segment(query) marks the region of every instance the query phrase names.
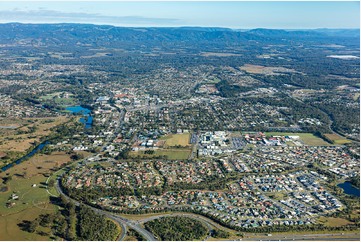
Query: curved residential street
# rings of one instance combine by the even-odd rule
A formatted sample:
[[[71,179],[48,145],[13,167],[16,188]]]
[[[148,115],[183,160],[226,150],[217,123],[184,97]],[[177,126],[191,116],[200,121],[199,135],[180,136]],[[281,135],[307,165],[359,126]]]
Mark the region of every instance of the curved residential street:
[[[119,236],[119,240],[124,240],[124,239],[126,235],[126,226],[127,226],[133,229],[143,236],[147,241],[156,241],[155,237],[148,231],[143,228],[137,223],[131,220],[122,217],[118,215],[113,214],[109,212],[104,211],[100,209],[95,208],[85,204],[81,204],[87,206],[97,213],[100,214],[104,215],[109,218],[116,221],[122,228],[122,234]],[[81,203],[69,197],[64,193],[60,187],[59,183],[60,181],[58,177],[56,184],[55,182],[55,186],[57,190],[57,191],[67,199],[73,202],[78,207]]]

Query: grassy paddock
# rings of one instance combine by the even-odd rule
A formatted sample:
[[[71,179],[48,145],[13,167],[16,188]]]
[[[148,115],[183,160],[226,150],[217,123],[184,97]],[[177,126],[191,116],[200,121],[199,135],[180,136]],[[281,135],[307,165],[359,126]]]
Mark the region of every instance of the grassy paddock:
[[[183,159],[188,159],[191,153],[191,150],[189,149],[157,149],[159,150],[154,150],[154,153],[152,154],[145,154],[144,151],[134,151],[130,152],[130,156],[132,157],[136,157],[139,156],[143,158],[150,158],[162,156],[167,156],[167,158],[172,160]]]
[[[2,182],[4,177],[10,176],[13,178],[6,185],[8,189],[6,192],[0,192],[0,240],[15,240],[19,241],[30,240],[34,241],[43,240],[50,240],[49,236],[42,236],[37,233],[29,233],[24,231],[19,228],[18,224],[25,220],[31,221],[35,219],[41,214],[53,214],[58,210],[57,206],[51,204],[49,199],[50,195],[47,191],[45,185],[47,178],[43,174],[52,172],[49,170],[55,166],[70,161],[70,157],[64,152],[59,152],[49,155],[37,154],[29,159],[20,164],[13,167],[5,172],[0,172],[0,182]],[[9,200],[16,203],[10,208],[5,207],[8,200],[13,193],[15,193],[19,196],[19,200]],[[49,228],[43,228],[39,226],[37,230],[47,233],[51,232]],[[36,187],[32,187],[32,184],[36,184]],[[2,184],[1,186],[6,186]]]
[[[186,146],[190,146],[189,142],[190,138],[190,134],[188,133],[185,133],[181,134],[175,134],[167,135],[163,137],[160,138],[160,140],[166,140],[164,148],[171,147],[179,145],[184,147]]]
[[[354,223],[342,218],[324,217],[320,217],[318,221],[326,226],[333,227],[338,227],[350,224],[354,224]]]
[[[67,122],[70,119],[64,116],[49,118],[31,118],[23,119],[15,123],[10,118],[6,124],[9,125],[15,124],[20,126],[19,128],[15,129],[0,130],[0,151],[8,152],[9,151],[19,152],[23,152],[32,146],[33,141],[39,142],[41,137],[47,136],[51,133],[50,129],[63,123]],[[35,127],[35,132],[29,132],[29,127]],[[20,130],[23,133],[19,133]]]
[[[298,133],[280,132],[266,132],[266,136],[268,137],[273,136],[299,136],[302,141],[307,145],[312,146],[328,146],[333,145],[320,138],[316,136],[311,133]]]
[[[330,140],[335,144],[343,145],[344,144],[351,143],[351,141],[339,135],[335,134],[323,134],[326,138]]]

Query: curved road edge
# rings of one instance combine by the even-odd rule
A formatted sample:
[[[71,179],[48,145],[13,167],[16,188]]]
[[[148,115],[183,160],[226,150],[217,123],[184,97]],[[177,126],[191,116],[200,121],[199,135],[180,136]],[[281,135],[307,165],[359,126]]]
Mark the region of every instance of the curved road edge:
[[[60,178],[57,178],[55,185],[56,190],[68,200],[72,201],[77,207],[81,204],[90,208],[97,213],[100,214],[104,215],[109,218],[117,222],[122,228],[122,233],[120,237],[119,235],[119,240],[124,240],[124,239],[126,235],[126,226],[127,226],[133,229],[143,236],[147,241],[157,241],[153,235],[148,231],[141,227],[140,225],[133,221],[111,213],[100,209],[95,208],[86,204],[81,203],[71,198],[64,193],[61,188],[59,184],[60,182]]]

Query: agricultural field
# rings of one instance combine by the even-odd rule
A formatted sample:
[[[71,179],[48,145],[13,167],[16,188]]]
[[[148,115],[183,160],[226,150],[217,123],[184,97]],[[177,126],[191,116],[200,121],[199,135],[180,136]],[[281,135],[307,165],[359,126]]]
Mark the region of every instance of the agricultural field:
[[[349,143],[351,143],[351,141],[343,137],[336,134],[324,134],[325,137],[331,141],[332,141],[332,143],[337,145],[341,145]]]
[[[41,137],[47,136],[51,133],[50,129],[65,122],[69,121],[69,118],[64,116],[58,116],[60,117],[42,118],[31,118],[12,120],[1,120],[1,126],[15,126],[18,128],[12,129],[0,129],[0,151],[7,152],[7,151],[24,152],[33,145],[34,142],[39,142]]]
[[[177,146],[181,146],[183,147],[190,146],[189,142],[190,138],[190,134],[188,133],[185,133],[181,134],[173,134],[165,136],[161,138],[160,139],[160,140],[164,140],[166,141],[164,146],[165,148]]]
[[[271,75],[279,75],[282,73],[295,73],[297,72],[293,69],[290,69],[282,67],[269,67],[258,65],[246,64],[242,66],[239,69],[248,73],[254,74]]]
[[[311,133],[296,133],[278,132],[266,132],[266,136],[299,136],[302,141],[303,141],[305,145],[314,146],[328,146],[333,145],[320,138],[316,136]]]
[[[143,151],[134,151],[130,152],[130,156],[133,157],[149,158],[156,157],[165,156],[168,158],[166,159],[175,160],[181,160],[188,159],[191,153],[191,150],[189,149],[157,149],[159,150],[154,150],[154,153],[152,154],[145,154],[145,152]]]
[[[56,212],[58,207],[50,203],[50,196],[45,187],[45,185],[47,178],[45,174],[50,173],[51,168],[70,161],[70,155],[63,152],[57,152],[49,155],[38,154],[20,164],[13,167],[7,171],[0,173],[0,187],[2,188],[0,192],[0,240],[49,240],[49,236],[42,236],[37,233],[29,233],[21,230],[18,224],[25,220],[31,221],[38,217],[41,214],[49,213],[51,214]],[[48,228],[41,228],[38,232],[41,231],[46,233],[50,232]],[[18,199],[11,199],[12,194],[16,194]],[[9,177],[12,177],[6,183],[5,180]],[[34,183],[37,185],[33,187]]]

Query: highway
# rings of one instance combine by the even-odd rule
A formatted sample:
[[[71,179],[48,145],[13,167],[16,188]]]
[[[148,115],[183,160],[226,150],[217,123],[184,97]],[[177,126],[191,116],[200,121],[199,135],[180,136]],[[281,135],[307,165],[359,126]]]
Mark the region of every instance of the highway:
[[[322,234],[274,234],[271,236],[251,236],[250,238],[246,237],[243,239],[246,241],[287,241],[302,240],[333,241],[360,241],[359,233],[351,232],[346,232],[342,233],[338,232],[336,232],[332,234],[331,233],[327,234],[328,233]]]
[[[119,240],[124,240],[124,239],[126,235],[126,230],[127,226],[133,229],[143,236],[147,241],[157,241],[153,235],[148,231],[143,228],[137,223],[131,220],[127,219],[115,214],[99,209],[93,207],[85,204],[81,204],[90,208],[94,211],[99,214],[104,215],[109,218],[116,221],[122,228],[122,233],[119,237]],[[81,203],[69,197],[64,193],[60,187],[59,182],[60,182],[60,178],[58,178],[56,184],[55,182],[55,186],[59,194],[63,195],[66,199],[72,201],[78,207]]]

